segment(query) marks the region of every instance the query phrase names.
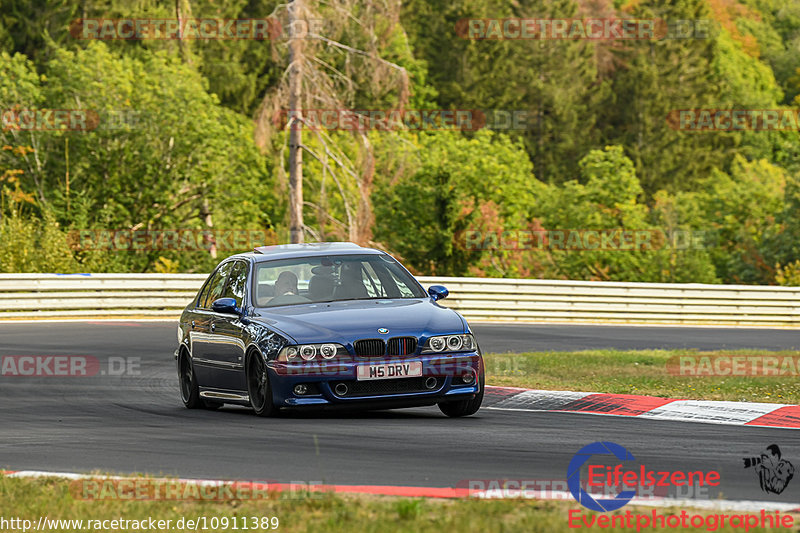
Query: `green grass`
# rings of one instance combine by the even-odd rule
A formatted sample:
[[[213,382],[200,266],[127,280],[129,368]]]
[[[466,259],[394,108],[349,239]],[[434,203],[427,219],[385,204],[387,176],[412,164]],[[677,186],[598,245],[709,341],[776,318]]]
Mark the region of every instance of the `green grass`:
[[[122,501],[118,500],[86,501],[74,498],[69,481],[54,479],[19,479],[0,476],[0,516],[6,519],[19,517],[37,522],[40,515],[55,519],[107,520],[116,519],[140,520],[149,517],[158,520],[171,520],[174,525],[180,518],[213,517],[241,518],[246,517],[279,517],[278,531],[342,533],[348,532],[381,533],[405,532],[412,533],[440,533],[444,531],[471,532],[545,533],[576,530],[568,527],[568,510],[583,509],[573,501],[495,500],[461,499],[457,500],[415,499],[366,496],[339,496],[328,494],[303,494],[294,499],[284,499],[276,494],[258,501],[204,502],[170,501]],[[617,512],[634,511],[650,514],[652,509],[628,506]],[[267,531],[267,529],[225,530],[220,527],[215,531]],[[664,515],[680,513],[680,509],[658,511]],[[133,528],[116,528],[105,531],[139,531]],[[722,532],[742,531],[727,527],[715,530]],[[583,516],[600,516],[587,510]],[[163,531],[184,531],[173,527]],[[686,531],[706,531],[702,529],[686,529]],[[55,528],[48,531],[70,531]],[[760,532],[765,529],[749,529]]]
[[[577,352],[536,352],[517,354],[489,354],[485,355],[487,384],[498,386],[510,386],[548,390],[564,390],[645,395],[675,398],[800,404],[800,380],[797,376],[769,377],[728,376],[722,377],[685,377],[669,375],[666,362],[672,357],[680,355],[764,355],[764,351],[742,350],[719,352],[702,352],[687,350],[644,350],[638,351],[592,350]],[[769,355],[800,356],[800,351],[769,352]]]

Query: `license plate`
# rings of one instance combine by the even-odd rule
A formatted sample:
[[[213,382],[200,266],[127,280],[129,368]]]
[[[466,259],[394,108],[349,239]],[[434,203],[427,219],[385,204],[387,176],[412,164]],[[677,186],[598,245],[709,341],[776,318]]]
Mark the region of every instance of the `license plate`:
[[[417,361],[415,362],[405,362],[395,363],[375,364],[359,366],[357,372],[357,381],[401,378],[422,376],[422,362]]]

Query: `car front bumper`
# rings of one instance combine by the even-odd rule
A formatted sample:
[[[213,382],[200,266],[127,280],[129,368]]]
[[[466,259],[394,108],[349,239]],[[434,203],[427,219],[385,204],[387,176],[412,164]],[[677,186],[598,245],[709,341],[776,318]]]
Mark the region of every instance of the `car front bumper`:
[[[383,407],[421,405],[430,405],[442,401],[468,399],[480,392],[483,381],[482,377],[484,369],[481,355],[475,352],[452,354],[430,354],[414,356],[361,359],[357,361],[288,363],[273,361],[267,363],[274,404],[281,407]],[[357,380],[357,367],[379,364],[405,364],[420,362],[422,367],[421,376],[365,380]],[[306,385],[306,394],[298,394],[295,390],[296,385]]]

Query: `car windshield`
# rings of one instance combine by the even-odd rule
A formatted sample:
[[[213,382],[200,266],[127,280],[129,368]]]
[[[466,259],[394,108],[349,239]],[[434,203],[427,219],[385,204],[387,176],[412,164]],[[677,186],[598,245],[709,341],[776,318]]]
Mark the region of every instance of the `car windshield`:
[[[391,257],[381,254],[359,255],[336,255],[307,257],[269,261],[257,264],[254,279],[255,302],[257,307],[267,307],[348,300],[369,299],[421,298],[428,296],[413,277]]]

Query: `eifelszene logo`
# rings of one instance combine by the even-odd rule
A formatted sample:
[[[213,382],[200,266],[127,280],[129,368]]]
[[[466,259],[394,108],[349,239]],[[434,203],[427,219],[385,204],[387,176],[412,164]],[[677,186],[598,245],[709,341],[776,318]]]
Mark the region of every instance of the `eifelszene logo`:
[[[614,455],[619,461],[631,461],[635,460],[634,456],[623,447],[611,442],[595,442],[584,447],[574,455],[568,466],[567,476],[568,488],[577,502],[591,510],[603,512],[616,510],[627,504],[636,494],[636,490],[630,490],[619,492],[614,499],[601,499],[597,500],[581,487],[581,478],[580,473],[581,467],[591,459],[593,455]]]
[[[758,476],[761,489],[767,493],[781,494],[785,489],[792,478],[794,473],[794,467],[791,462],[782,458],[782,454],[778,445],[773,444],[766,447],[759,457],[751,457],[743,458],[744,468],[753,468]]]
[[[629,503],[636,495],[639,488],[654,488],[719,486],[720,482],[720,474],[716,471],[655,471],[647,469],[644,464],[627,468],[622,463],[636,460],[632,454],[619,444],[605,441],[590,444],[584,447],[574,455],[568,466],[567,475],[568,488],[577,502],[590,510],[604,512],[617,510]],[[593,460],[593,456],[613,456],[621,463],[614,466],[596,463],[604,460]],[[581,469],[586,464],[588,473],[584,490],[581,478]]]

